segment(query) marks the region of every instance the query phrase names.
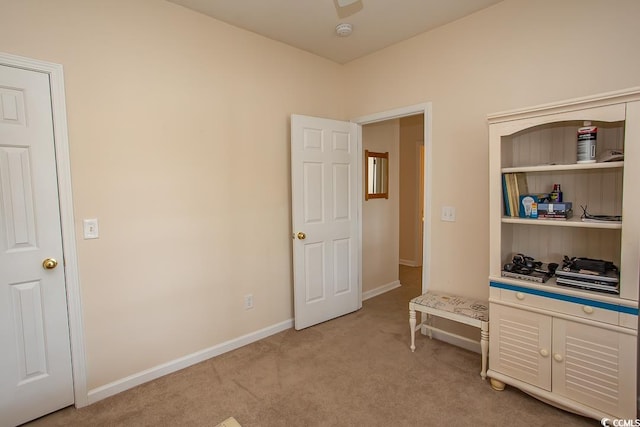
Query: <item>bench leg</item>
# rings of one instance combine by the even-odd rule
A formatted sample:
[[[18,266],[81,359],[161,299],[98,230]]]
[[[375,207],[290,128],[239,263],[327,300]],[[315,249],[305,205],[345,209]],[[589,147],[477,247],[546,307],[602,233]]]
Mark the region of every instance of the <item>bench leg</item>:
[[[431,314],[427,313],[426,315],[427,325],[430,327],[428,328],[427,329],[427,334],[430,339],[434,338],[433,337],[432,329],[433,323],[433,317]]]
[[[488,352],[489,342],[489,326],[488,322],[481,322],[481,338],[480,342],[482,355],[482,365],[481,376],[484,381],[486,379],[487,365]]]
[[[410,347],[412,352],[416,351],[415,350],[415,340],[416,318],[416,314],[415,310],[410,309],[409,312],[409,320],[411,332],[411,343]]]

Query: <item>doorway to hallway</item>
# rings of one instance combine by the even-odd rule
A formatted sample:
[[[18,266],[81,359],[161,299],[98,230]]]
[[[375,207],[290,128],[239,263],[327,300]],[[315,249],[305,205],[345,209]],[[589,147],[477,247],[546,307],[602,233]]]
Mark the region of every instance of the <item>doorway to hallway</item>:
[[[424,111],[414,110],[413,114],[379,115],[380,119],[362,124],[362,149],[389,154],[389,190],[388,199],[376,199],[363,201],[362,214],[362,279],[363,300],[384,293],[401,285],[398,266],[402,264],[412,267],[424,266],[421,279],[428,275],[429,255],[428,247],[429,237],[422,232],[429,226],[429,200],[430,188],[428,176],[430,170],[429,147],[430,131],[424,124],[429,122],[429,104],[425,104]],[[424,287],[426,280],[420,280]]]

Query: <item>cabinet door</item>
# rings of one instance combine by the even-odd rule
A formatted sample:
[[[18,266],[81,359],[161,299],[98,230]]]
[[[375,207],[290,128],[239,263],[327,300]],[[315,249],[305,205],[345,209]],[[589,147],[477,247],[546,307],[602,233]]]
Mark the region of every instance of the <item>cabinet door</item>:
[[[550,367],[552,317],[491,303],[490,308],[491,317],[490,328],[490,339],[489,360],[490,368],[495,371],[541,388],[551,392],[551,372]]]
[[[636,379],[635,371],[636,359],[636,337],[631,335],[556,318],[553,322],[553,392],[618,417],[626,419],[636,419],[635,391]]]

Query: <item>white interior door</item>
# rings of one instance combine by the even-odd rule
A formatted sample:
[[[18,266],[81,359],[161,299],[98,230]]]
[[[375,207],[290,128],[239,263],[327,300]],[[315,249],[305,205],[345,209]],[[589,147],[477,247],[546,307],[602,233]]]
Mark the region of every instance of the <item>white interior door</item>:
[[[298,115],[291,115],[292,201],[295,329],[302,329],[357,310],[361,305],[361,293],[359,279],[358,198],[358,160],[360,155],[357,140],[357,124]]]
[[[49,78],[47,74],[0,65],[0,350],[0,426],[17,425],[74,403],[69,333],[56,169]]]

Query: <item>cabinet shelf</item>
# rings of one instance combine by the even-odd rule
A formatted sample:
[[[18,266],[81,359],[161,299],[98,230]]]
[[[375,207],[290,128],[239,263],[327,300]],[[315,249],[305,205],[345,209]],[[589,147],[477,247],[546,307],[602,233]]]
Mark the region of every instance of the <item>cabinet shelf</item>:
[[[580,170],[609,169],[620,168],[624,168],[624,161],[617,161],[619,162],[614,162],[583,164],[554,164],[530,166],[510,167],[502,168],[501,173],[516,173],[521,172],[525,173],[548,172],[579,171]]]
[[[539,283],[508,277],[497,275],[488,277],[492,286],[496,284],[506,284],[534,290],[572,297],[579,298],[637,309],[639,305],[637,301],[623,299],[618,295],[579,289],[557,285],[555,277],[550,278],[546,283]]]
[[[616,222],[585,222],[578,218],[573,218],[566,220],[542,219],[534,219],[510,217],[502,217],[502,223],[519,224],[545,226],[568,227],[600,229],[622,229],[622,222],[614,221]]]

